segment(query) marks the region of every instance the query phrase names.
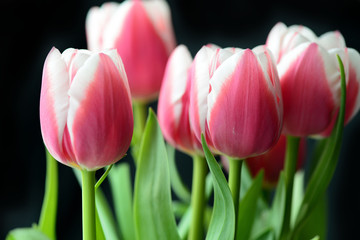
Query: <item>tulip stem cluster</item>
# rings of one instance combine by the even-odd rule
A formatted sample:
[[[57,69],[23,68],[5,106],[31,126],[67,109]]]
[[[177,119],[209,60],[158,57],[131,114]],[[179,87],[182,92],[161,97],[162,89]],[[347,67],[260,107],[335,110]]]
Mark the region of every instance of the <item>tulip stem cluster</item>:
[[[134,124],[134,131],[131,144],[132,148],[131,147],[132,155],[134,158],[135,163],[136,163],[138,155],[139,147],[143,132],[144,132],[145,125],[147,117],[147,105],[143,103],[139,102],[133,102],[133,106]]]
[[[241,178],[241,174],[243,162],[243,160],[235,159],[229,157],[229,178],[228,183],[229,181],[229,187],[231,191],[234,204],[235,212],[235,226],[237,226],[237,220],[238,212],[240,201],[240,196]],[[235,239],[236,237],[236,231],[235,233]]]
[[[192,211],[192,221],[191,226],[189,232],[189,240],[203,239],[204,231],[204,219],[205,197],[205,182],[208,169],[205,158],[197,155],[193,155],[193,172],[192,195],[191,201]]]
[[[95,171],[91,171],[83,170],[81,171],[82,177],[82,202],[83,211],[82,209],[83,215],[83,240],[95,240],[96,238],[95,212]]]
[[[285,181],[286,194],[285,199],[285,210],[283,223],[281,235],[281,239],[285,239],[291,228],[290,223],[291,217],[292,199],[294,176],[296,171],[298,151],[300,142],[300,137],[287,136],[287,144],[285,156],[285,167],[284,165]]]

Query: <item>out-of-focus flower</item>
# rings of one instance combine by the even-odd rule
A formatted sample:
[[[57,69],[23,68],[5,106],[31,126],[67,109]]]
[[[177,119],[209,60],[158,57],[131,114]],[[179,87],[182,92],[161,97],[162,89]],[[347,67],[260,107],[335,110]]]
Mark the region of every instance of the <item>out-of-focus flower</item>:
[[[53,48],[48,55],[44,64],[42,82],[40,102],[40,118],[41,130],[44,142],[51,155],[60,162],[66,165],[87,170],[95,170],[114,163],[123,157],[130,145],[133,129],[133,119],[131,97],[127,79],[121,59],[115,50],[109,50],[97,53],[69,48],[61,54],[57,49]]]
[[[252,50],[248,49],[243,50],[234,48],[228,49],[222,49],[211,46],[205,46],[196,54],[191,70],[192,83],[190,97],[190,122],[195,134],[198,139],[204,134],[209,145],[216,151],[234,158],[244,158],[257,155],[265,152],[277,142],[282,128],[283,106],[279,80],[275,64],[270,52],[263,46],[256,47]]]
[[[254,157],[246,159],[247,165],[252,175],[252,176],[256,176],[258,172],[262,169],[264,169],[264,175],[263,186],[266,188],[272,188],[276,186],[281,170],[283,170],[285,161],[286,143],[286,136],[281,134],[279,140],[273,148],[264,154]],[[305,138],[302,138],[299,145],[297,161],[297,169],[300,169],[303,165],[305,159],[306,151],[306,143]]]
[[[186,46],[180,45],[172,53],[167,64],[161,89],[158,102],[158,109],[157,107],[159,123],[165,138],[170,144],[179,149],[190,154],[202,154],[201,143],[196,139],[190,126],[189,113],[189,98],[191,82],[190,75],[190,69],[192,62],[192,57]]]
[[[318,37],[308,28],[296,25],[287,27],[282,23],[277,23],[270,32],[266,43],[267,47],[273,52],[277,61],[282,93],[284,102],[284,134],[297,136],[318,135],[326,136],[330,134],[339,107],[340,99],[340,73],[337,60],[336,55],[340,56],[344,64],[346,74],[347,90],[345,124],[356,114],[360,107],[360,96],[359,92],[360,76],[360,58],[359,54],[356,50],[346,47],[344,39],[340,32],[336,31],[326,33]]]
[[[100,7],[94,7],[89,10],[86,20],[86,30],[89,50],[100,50],[110,48],[116,48],[122,59],[126,70],[133,99],[139,101],[148,101],[157,97],[160,89],[164,71],[169,55],[175,47],[175,39],[172,26],[170,10],[166,2],[162,0],[141,1],[135,0],[127,0],[120,4],[114,3],[105,3]]]

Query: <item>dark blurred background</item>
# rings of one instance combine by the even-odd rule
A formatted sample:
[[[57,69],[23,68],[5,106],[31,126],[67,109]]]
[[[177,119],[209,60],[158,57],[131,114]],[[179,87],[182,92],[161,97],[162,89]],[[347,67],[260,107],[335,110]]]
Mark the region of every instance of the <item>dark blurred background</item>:
[[[40,130],[38,110],[43,62],[53,45],[62,51],[69,47],[86,48],[85,27],[85,18],[90,6],[100,5],[105,1],[85,0],[40,0],[36,1],[14,0],[2,0],[0,5],[1,61],[0,68],[2,113],[1,122],[1,145],[0,239],[4,239],[8,231],[17,227],[30,227],[32,223],[38,222],[44,191],[45,169],[45,154]],[[252,48],[265,42],[268,32],[280,20],[287,25],[300,24],[310,27],[317,35],[334,30],[340,30],[344,37],[348,46],[360,50],[360,0],[346,0],[342,1],[328,0],[279,1],[211,0],[169,0],[177,43],[187,45],[194,56],[201,46],[210,42],[224,47],[231,46],[245,48]],[[359,115],[345,128],[343,144],[338,166],[328,192],[329,198],[328,239],[353,239],[357,234],[360,212],[359,208],[360,198],[358,183],[360,121]],[[58,239],[81,239],[81,192],[70,168],[59,165],[59,206],[57,231]],[[178,159],[178,164],[187,183],[190,184],[191,170],[191,159]]]

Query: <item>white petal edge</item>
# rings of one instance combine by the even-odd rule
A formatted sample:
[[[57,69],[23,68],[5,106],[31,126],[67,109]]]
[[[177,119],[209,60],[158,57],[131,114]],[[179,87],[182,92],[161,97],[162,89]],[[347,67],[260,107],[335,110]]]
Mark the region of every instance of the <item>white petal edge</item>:
[[[69,106],[68,91],[70,87],[69,80],[66,63],[63,59],[61,54],[57,48],[53,48],[48,55],[46,61],[46,67],[44,70],[44,74],[46,74],[47,78],[48,91],[45,95],[53,99],[53,107],[54,109],[58,133],[58,142],[61,149],[64,129],[66,124]]]
[[[149,18],[153,25],[155,29],[165,44],[168,53],[171,53],[175,46],[175,40],[174,35],[171,18],[171,13],[170,8],[167,2],[163,0],[153,0],[149,1],[141,1],[147,13]]]

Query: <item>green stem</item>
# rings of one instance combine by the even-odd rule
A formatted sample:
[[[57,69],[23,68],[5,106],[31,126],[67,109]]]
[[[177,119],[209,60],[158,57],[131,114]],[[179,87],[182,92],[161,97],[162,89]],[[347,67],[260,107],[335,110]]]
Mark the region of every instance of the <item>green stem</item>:
[[[203,239],[204,231],[204,220],[205,198],[205,181],[208,169],[206,162],[204,158],[196,155],[193,155],[193,174],[192,193],[191,197],[192,217],[191,224],[189,232],[189,240]]]
[[[83,240],[94,240],[96,239],[96,235],[95,212],[95,171],[91,171],[83,170],[81,171],[82,175],[82,200],[83,222]]]
[[[240,196],[241,176],[241,172],[242,168],[243,160],[237,159],[235,159],[228,157],[229,161],[229,187],[231,191],[234,204],[235,214],[235,226],[237,226],[238,218],[238,212],[240,201]],[[235,230],[235,238],[233,239],[236,239],[237,235],[236,228]]]
[[[293,188],[294,176],[296,171],[298,151],[300,140],[300,138],[291,136],[287,136],[287,143],[285,159],[285,165],[284,169],[285,179],[285,186],[286,190],[285,194],[285,209],[282,229],[281,234],[281,239],[287,239],[290,233],[291,228],[290,224],[291,218],[292,198]]]
[[[57,212],[58,190],[58,169],[57,162],[50,154],[46,149],[46,174],[45,193],[39,221],[39,229],[46,235],[51,239],[56,239],[56,220]]]
[[[147,116],[147,105],[144,103],[138,102],[134,102],[133,105],[134,125],[134,131],[131,143],[131,147],[132,155],[134,159],[135,163],[136,163],[138,157],[138,153],[140,146],[140,144],[144,130],[146,122]]]

